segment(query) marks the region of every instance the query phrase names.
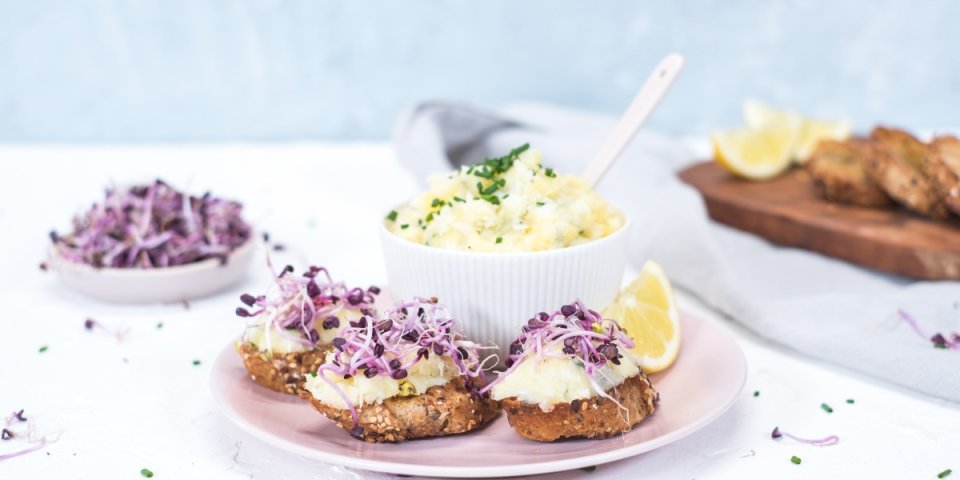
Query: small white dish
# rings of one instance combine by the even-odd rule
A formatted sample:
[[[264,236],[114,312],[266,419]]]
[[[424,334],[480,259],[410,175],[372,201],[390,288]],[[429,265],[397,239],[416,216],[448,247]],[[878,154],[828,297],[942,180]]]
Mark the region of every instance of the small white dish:
[[[493,343],[501,346],[500,359],[506,358],[505,350],[519,333],[521,326],[540,311],[551,312],[578,298],[591,308],[600,308],[611,303],[620,289],[628,257],[629,218],[624,214],[624,226],[604,238],[564,248],[533,252],[509,253],[469,252],[430,247],[407,240],[389,231],[385,224],[381,224],[380,234],[388,281],[395,297],[405,299],[418,295],[436,296],[448,308],[468,337],[482,343]]]
[[[127,304],[168,303],[200,298],[220,291],[239,282],[246,274],[256,251],[257,235],[251,234],[250,239],[230,253],[225,265],[218,259],[209,259],[184,265],[153,269],[95,268],[89,265],[66,260],[52,248],[49,257],[49,267],[56,271],[62,281],[70,288],[82,294],[105,302]]]

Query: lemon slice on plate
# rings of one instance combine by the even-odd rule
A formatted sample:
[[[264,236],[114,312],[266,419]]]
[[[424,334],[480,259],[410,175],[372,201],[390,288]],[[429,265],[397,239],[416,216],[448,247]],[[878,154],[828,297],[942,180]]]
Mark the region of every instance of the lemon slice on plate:
[[[751,129],[758,130],[770,128],[791,129],[795,132],[795,140],[790,149],[790,157],[796,163],[801,164],[806,162],[814,148],[821,140],[828,139],[841,141],[849,137],[852,131],[852,127],[850,121],[835,121],[810,119],[791,111],[778,109],[755,100],[746,100],[743,105],[743,113],[744,123]]]
[[[713,135],[712,140],[715,158],[718,163],[733,173],[744,178],[758,180],[771,178],[784,172],[791,165],[791,151],[797,136],[797,130],[788,125],[773,124],[759,129],[746,128],[721,132]]]
[[[617,320],[634,342],[635,346],[631,351],[638,357],[646,373],[654,373],[668,368],[676,359],[679,352],[681,337],[678,312],[671,285],[659,264],[648,260],[637,278],[620,292],[612,304],[603,311],[603,317]]]

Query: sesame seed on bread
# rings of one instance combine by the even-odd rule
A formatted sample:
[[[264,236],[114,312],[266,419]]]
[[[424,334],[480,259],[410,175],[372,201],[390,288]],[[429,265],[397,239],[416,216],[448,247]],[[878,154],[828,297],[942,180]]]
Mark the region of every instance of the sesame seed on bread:
[[[392,397],[376,403],[364,403],[356,408],[359,418],[359,426],[355,426],[350,410],[338,408],[322,403],[305,390],[300,393],[301,397],[309,400],[315,409],[356,438],[369,442],[400,442],[412,439],[460,434],[479,428],[497,416],[499,409],[498,403],[487,396],[479,396],[467,389],[463,378],[457,377],[444,384],[431,387],[421,394]]]
[[[605,392],[617,402],[598,396],[573,400],[572,402],[555,405],[551,411],[545,412],[539,405],[522,402],[515,397],[504,398],[501,403],[510,424],[518,434],[528,439],[544,442],[551,442],[566,438],[578,438],[601,439],[627,432],[653,413],[659,401],[659,396],[644,373],[639,373]]]
[[[302,352],[279,353],[263,352],[255,345],[249,342],[239,342],[236,347],[252,380],[258,384],[278,392],[296,395],[303,388],[306,377],[310,372],[314,372],[323,362],[330,347],[315,348]]]

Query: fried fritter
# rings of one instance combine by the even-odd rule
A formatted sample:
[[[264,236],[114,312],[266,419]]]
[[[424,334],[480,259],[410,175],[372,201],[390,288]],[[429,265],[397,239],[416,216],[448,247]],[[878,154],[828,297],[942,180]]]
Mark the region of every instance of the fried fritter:
[[[890,197],[910,210],[922,215],[934,218],[946,218],[949,214],[947,209],[936,193],[930,181],[924,173],[928,159],[928,148],[920,141],[905,131],[883,127],[876,127],[871,134],[871,142],[874,152],[868,156],[864,166],[867,173]]]
[[[931,141],[929,158],[925,166],[925,172],[942,200],[951,211],[960,216],[960,139],[953,136],[942,136]]]
[[[869,207],[887,207],[892,205],[892,199],[865,173],[864,164],[868,156],[872,154],[872,147],[862,139],[849,139],[844,141],[824,140],[819,142],[806,163],[806,167],[814,182],[815,187],[819,194],[829,201]]]

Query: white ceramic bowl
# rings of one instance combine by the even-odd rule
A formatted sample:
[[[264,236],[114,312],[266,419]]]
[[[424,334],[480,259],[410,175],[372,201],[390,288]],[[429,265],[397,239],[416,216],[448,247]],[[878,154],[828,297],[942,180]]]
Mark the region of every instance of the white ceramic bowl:
[[[521,327],[539,311],[551,312],[578,298],[592,308],[600,308],[610,303],[619,290],[627,261],[627,244],[630,222],[626,215],[624,226],[609,236],[586,243],[561,249],[523,253],[480,253],[457,251],[425,246],[403,239],[381,226],[381,240],[389,287],[396,296],[406,299],[415,296],[435,296],[447,306],[470,338],[480,342],[493,342],[500,347],[501,360],[505,359],[504,351],[521,332]]]
[[[112,303],[135,304],[178,302],[203,297],[222,290],[239,282],[247,273],[255,252],[258,237],[252,234],[249,240],[229,254],[227,263],[222,265],[219,259],[210,259],[185,265],[153,269],[98,268],[64,259],[52,248],[48,264],[68,287],[89,297]]]

